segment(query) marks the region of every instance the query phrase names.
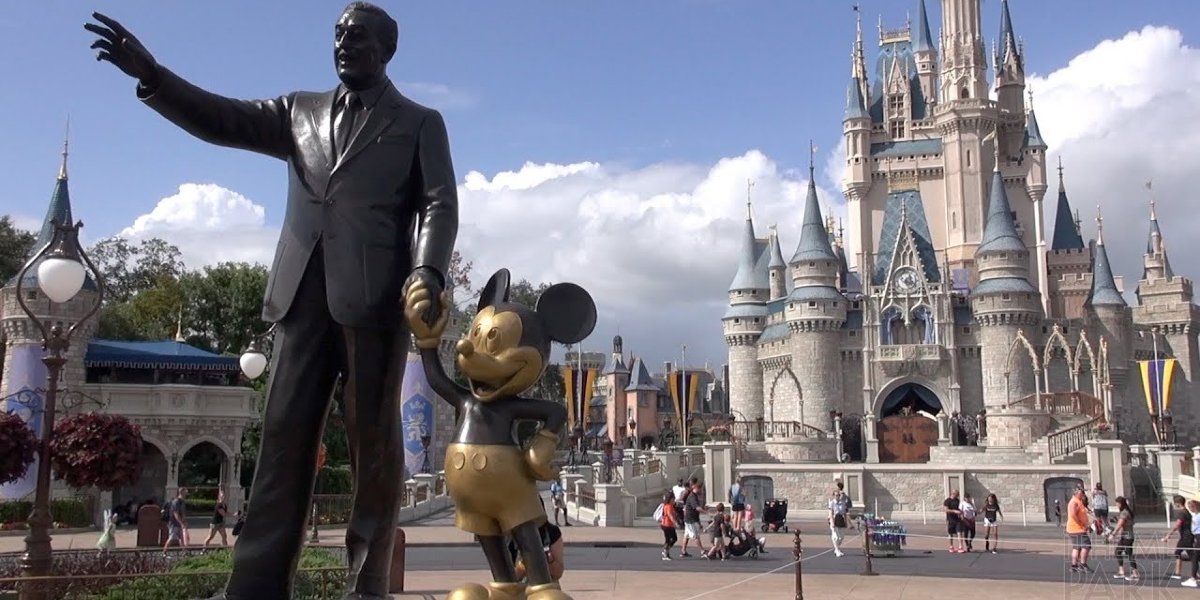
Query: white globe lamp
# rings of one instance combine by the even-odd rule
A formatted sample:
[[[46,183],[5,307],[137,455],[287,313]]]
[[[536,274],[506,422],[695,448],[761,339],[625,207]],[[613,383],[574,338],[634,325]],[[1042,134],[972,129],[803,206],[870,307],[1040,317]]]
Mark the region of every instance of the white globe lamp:
[[[250,348],[242,354],[239,361],[242,372],[249,380],[255,380],[265,372],[268,362],[267,356],[257,348],[257,344],[252,344]]]
[[[45,259],[39,264],[37,269],[38,285],[42,292],[52,301],[58,303],[64,303],[75,297],[81,290],[86,277],[85,268],[79,260],[72,257],[50,256]]]

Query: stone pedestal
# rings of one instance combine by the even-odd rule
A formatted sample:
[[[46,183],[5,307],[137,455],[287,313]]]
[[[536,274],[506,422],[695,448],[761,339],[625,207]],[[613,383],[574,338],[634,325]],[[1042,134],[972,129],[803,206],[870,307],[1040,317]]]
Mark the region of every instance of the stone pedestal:
[[[707,495],[709,502],[717,502],[724,501],[734,480],[734,445],[729,442],[706,442],[703,446],[705,461],[703,468],[705,485],[708,491]]]
[[[1161,450],[1157,453],[1163,494],[1172,495],[1178,493],[1179,487],[1179,477],[1182,473],[1183,467],[1182,463],[1186,454],[1183,450]]]
[[[866,414],[863,420],[863,430],[866,449],[865,463],[879,463],[879,441],[877,435],[877,417],[873,414]]]
[[[1200,445],[1192,448],[1193,473],[1195,477],[1200,477]]]
[[[1131,495],[1132,491],[1129,466],[1124,459],[1126,451],[1124,443],[1118,440],[1089,440],[1086,447],[1087,459],[1091,481],[1090,489],[1096,482],[1100,482],[1111,498]]]
[[[812,462],[838,462],[838,441],[834,439],[823,439],[797,436],[788,438],[775,438],[765,443],[766,450],[775,459],[785,463]]]
[[[674,485],[677,479],[681,478],[680,471],[680,453],[673,451],[664,451],[660,450],[653,455],[660,461],[662,473],[667,480],[669,484]]]
[[[949,415],[943,412],[936,415],[936,421],[938,429],[938,444],[944,446],[952,445],[951,435],[951,431]]]
[[[604,527],[628,527],[633,525],[632,511],[626,508],[626,499],[621,485],[615,484],[597,484],[593,486],[595,502],[595,509],[597,513],[597,526]],[[627,522],[625,516],[629,517]]]

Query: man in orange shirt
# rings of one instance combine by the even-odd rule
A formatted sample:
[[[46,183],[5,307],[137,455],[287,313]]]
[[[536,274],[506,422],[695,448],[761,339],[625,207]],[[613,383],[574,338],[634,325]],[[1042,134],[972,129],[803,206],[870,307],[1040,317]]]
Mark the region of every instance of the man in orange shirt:
[[[1075,492],[1067,507],[1067,517],[1066,532],[1069,537],[1071,545],[1071,572],[1091,573],[1092,569],[1087,564],[1088,557],[1091,547],[1090,537],[1088,533],[1090,513],[1086,505],[1085,491],[1080,487]]]

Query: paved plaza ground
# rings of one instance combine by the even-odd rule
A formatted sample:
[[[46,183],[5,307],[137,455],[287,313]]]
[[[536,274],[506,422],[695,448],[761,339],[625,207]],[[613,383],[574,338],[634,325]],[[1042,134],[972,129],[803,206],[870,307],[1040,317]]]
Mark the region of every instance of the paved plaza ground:
[[[792,523],[802,531],[805,598],[898,599],[937,597],[1001,598],[1005,600],[1055,598],[1200,598],[1200,591],[1179,587],[1179,581],[1167,579],[1174,566],[1167,547],[1150,538],[1162,534],[1157,523],[1141,523],[1145,545],[1139,547],[1143,577],[1136,585],[1111,578],[1116,565],[1111,548],[1098,538],[1091,563],[1098,572],[1086,577],[1066,573],[1066,543],[1061,529],[1051,525],[1005,526],[1000,553],[950,554],[936,523],[910,525],[908,544],[897,557],[877,557],[871,562],[875,577],[861,576],[865,566],[861,539],[849,530],[843,558],[832,555],[827,525],[816,521]],[[578,600],[647,597],[665,600],[727,597],[792,598],[794,581],[793,534],[767,534],[767,553],[757,559],[739,558],[715,562],[694,558],[660,561],[661,533],[654,527],[601,528],[578,525],[564,529],[566,573],[562,584]],[[451,512],[403,526],[408,544],[406,555],[406,592],[396,598],[441,598],[458,583],[489,581],[481,554],[469,535],[454,528]],[[54,536],[55,549],[94,547],[98,532]],[[16,552],[24,547],[21,536],[0,536],[0,552]],[[345,530],[321,529],[321,544],[340,545]],[[118,533],[118,547],[133,547],[134,531],[125,528]],[[200,520],[191,531],[192,541],[201,541],[208,532]]]

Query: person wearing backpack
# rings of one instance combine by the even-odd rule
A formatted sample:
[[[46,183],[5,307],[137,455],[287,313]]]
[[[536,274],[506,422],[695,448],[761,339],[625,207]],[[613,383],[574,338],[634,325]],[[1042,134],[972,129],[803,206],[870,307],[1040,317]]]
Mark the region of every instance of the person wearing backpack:
[[[1094,487],[1091,506],[1094,519],[1095,532],[1100,535],[1106,535],[1111,532],[1108,521],[1109,509],[1109,500],[1106,492],[1102,487],[1101,483],[1097,482]]]
[[[671,561],[670,552],[671,548],[677,543],[678,539],[676,530],[679,520],[675,505],[675,495],[669,491],[664,494],[662,501],[654,513],[654,519],[659,525],[664,537],[664,543],[662,555],[662,560]]]
[[[733,529],[740,529],[743,523],[746,499],[742,485],[742,479],[739,475],[730,489],[729,494],[729,502],[731,506],[732,524]]]

